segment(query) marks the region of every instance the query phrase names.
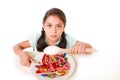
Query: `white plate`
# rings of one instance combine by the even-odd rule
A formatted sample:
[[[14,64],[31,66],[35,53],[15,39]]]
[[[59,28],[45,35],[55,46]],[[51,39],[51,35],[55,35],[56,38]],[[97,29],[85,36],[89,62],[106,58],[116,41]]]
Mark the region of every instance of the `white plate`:
[[[70,65],[70,69],[68,74],[63,76],[58,76],[54,78],[50,78],[39,75],[36,74],[36,72],[37,68],[35,66],[39,60],[40,61],[41,61],[43,56],[44,54],[45,53],[41,52],[34,57],[34,58],[37,62],[36,63],[31,63],[30,68],[30,69],[35,77],[39,80],[68,80],[73,74],[76,68],[76,64],[74,58],[69,54],[66,55],[67,58],[68,56],[68,61]],[[40,59],[41,59],[41,60],[40,60]]]

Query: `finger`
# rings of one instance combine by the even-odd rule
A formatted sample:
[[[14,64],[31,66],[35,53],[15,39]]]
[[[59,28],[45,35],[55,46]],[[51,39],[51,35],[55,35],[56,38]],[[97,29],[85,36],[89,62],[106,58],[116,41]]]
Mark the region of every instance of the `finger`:
[[[25,61],[23,61],[19,62],[24,66],[29,66],[29,63],[28,65],[29,60],[28,62]]]
[[[81,49],[81,53],[85,53],[85,47],[82,47]]]
[[[70,51],[71,54],[75,53],[74,52],[74,48],[71,48]]]
[[[80,49],[80,53],[84,53],[85,51],[85,45],[83,44],[81,44]]]
[[[30,58],[30,62],[34,62],[33,63],[36,61],[32,58]]]
[[[81,51],[81,46],[79,46],[78,48],[78,52],[80,55]]]
[[[74,47],[73,53],[76,54],[78,54],[78,47]]]
[[[72,54],[76,54],[75,49],[75,47],[73,47],[72,50]]]
[[[28,68],[30,66],[30,62],[28,62],[27,64]]]
[[[26,63],[28,68],[30,65],[31,61],[30,58]]]

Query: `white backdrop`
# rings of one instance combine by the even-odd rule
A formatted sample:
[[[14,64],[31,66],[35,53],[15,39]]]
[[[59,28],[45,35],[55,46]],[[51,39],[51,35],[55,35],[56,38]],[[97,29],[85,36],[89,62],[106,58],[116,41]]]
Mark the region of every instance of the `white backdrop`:
[[[56,7],[61,9],[65,12],[67,19],[66,32],[78,40],[90,43],[93,47],[97,49],[98,51],[95,55],[89,56],[82,56],[82,55],[78,57],[80,61],[79,65],[81,66],[78,70],[76,76],[73,80],[120,80],[120,49],[119,44],[120,46],[120,41],[119,37],[120,31],[119,27],[120,27],[120,4],[119,0],[63,0],[12,0],[4,0],[0,1],[0,37],[1,35],[0,42],[0,75],[1,73],[0,79],[4,79],[5,80],[10,79],[12,80],[17,78],[21,80],[35,80],[34,76],[32,76],[28,68],[20,66],[20,64],[15,62],[19,62],[19,60],[15,55],[13,52],[12,47],[17,43],[27,39],[28,38],[33,34],[41,31],[42,23],[42,19],[44,15],[47,10],[53,7]]]

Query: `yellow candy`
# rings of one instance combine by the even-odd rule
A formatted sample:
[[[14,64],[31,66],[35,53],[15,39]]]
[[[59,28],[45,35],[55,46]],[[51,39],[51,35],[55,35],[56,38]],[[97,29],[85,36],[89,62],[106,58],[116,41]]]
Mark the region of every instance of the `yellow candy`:
[[[56,73],[58,76],[62,76],[68,74],[68,70],[59,70],[57,71],[56,72]]]

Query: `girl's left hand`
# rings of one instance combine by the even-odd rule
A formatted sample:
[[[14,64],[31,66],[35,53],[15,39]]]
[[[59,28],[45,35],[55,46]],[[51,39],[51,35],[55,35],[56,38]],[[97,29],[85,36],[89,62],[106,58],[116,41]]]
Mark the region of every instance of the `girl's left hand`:
[[[86,43],[77,41],[75,45],[73,45],[70,49],[70,53],[74,54],[85,53],[87,52],[85,52],[86,48],[92,48],[92,46]]]

